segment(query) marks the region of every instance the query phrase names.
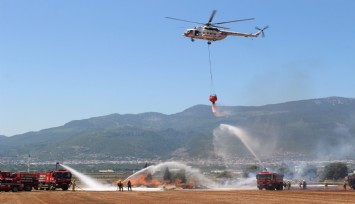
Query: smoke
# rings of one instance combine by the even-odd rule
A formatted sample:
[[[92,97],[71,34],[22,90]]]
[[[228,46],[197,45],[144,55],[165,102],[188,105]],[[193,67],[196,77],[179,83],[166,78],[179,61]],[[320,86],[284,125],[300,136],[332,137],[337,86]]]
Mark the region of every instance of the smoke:
[[[256,187],[256,174],[250,174],[248,178],[242,178],[230,180],[220,181],[217,187],[218,190],[222,189],[225,190],[233,190],[231,189],[246,190],[255,189]]]
[[[293,179],[300,180],[306,180],[311,181],[316,179],[317,177],[318,179],[318,168],[313,165],[309,163],[305,162],[298,162],[297,165],[293,166],[293,174],[289,176]]]
[[[350,129],[347,125],[341,124],[337,124],[337,127],[334,128],[331,137],[332,142],[331,143],[327,143],[325,142],[330,140],[322,140],[317,144],[316,153],[318,160],[328,160],[341,159],[352,158],[354,146],[355,142],[354,135],[351,134]]]
[[[309,70],[315,69],[311,66],[317,65],[317,62],[310,61],[307,62],[288,64],[274,68],[269,69],[270,71],[255,75],[253,79],[250,82],[247,88],[245,89],[247,93],[243,95],[247,96],[246,101],[247,104],[256,105],[270,104],[277,103],[285,101],[290,101],[302,99],[306,98],[310,98],[314,92],[315,87],[312,81],[312,76]],[[308,68],[312,67],[312,69]]]

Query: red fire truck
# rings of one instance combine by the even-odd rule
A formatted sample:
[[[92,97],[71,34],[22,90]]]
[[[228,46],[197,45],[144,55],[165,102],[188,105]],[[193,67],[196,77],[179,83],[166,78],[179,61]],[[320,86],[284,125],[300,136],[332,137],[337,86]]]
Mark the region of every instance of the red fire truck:
[[[54,170],[56,171],[41,173],[39,175],[39,183],[38,188],[41,190],[45,189],[48,190],[54,190],[58,188],[60,188],[64,191],[68,189],[69,188],[71,184],[71,180],[72,176],[71,172],[67,170]]]
[[[10,172],[4,171],[0,171],[0,191],[4,191],[7,192],[11,190],[14,192],[21,191],[24,189],[24,185],[15,181],[13,178],[10,178],[11,174]]]
[[[38,182],[39,173],[29,172],[19,172],[11,175],[15,182],[24,184],[24,190],[27,191],[31,191],[33,188],[38,189],[39,180]]]
[[[265,189],[268,190],[283,190],[283,176],[285,175],[270,172],[268,171],[261,171],[263,172],[259,172],[256,176],[257,182],[257,186],[259,190]]]
[[[0,181],[0,191],[3,191],[7,192],[11,190],[11,191],[15,192],[19,191],[23,191],[24,187],[25,186],[21,183],[16,182],[11,178],[1,178]]]
[[[0,178],[10,178],[11,177],[11,173],[7,171],[0,171]]]

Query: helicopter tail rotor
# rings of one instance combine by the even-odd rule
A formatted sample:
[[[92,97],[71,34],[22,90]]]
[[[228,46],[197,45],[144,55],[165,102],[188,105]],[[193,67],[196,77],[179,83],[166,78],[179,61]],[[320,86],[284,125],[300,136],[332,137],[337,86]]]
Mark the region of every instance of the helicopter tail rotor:
[[[256,27],[255,27],[258,31],[259,29],[259,35],[261,33],[263,38],[264,36],[265,38],[264,29],[265,31],[268,27],[269,29],[269,26],[265,26],[265,27],[261,29],[262,28]]]

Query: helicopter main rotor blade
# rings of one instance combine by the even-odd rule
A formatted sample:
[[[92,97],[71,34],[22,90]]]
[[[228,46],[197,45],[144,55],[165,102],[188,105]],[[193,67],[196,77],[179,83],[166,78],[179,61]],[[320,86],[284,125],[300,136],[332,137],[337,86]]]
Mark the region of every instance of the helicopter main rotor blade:
[[[226,29],[230,29],[230,28],[219,26],[218,26],[214,24],[209,24],[214,27]]]
[[[164,17],[166,18],[179,21],[187,22],[199,24],[203,24],[205,23],[191,21],[180,19],[169,17]]]
[[[223,22],[213,23],[216,24],[222,24],[235,22],[246,21],[250,20],[254,20],[256,18],[250,18],[246,19],[242,19],[230,21]]]
[[[215,10],[213,10],[209,20],[207,24],[208,25],[210,25],[217,11]]]

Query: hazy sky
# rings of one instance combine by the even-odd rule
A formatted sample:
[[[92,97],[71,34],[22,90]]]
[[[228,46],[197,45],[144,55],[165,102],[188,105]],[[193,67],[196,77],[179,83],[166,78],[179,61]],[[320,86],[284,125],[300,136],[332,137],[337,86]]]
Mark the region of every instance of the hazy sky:
[[[72,120],[82,119],[116,113],[124,114],[128,113],[159,112],[167,114],[177,113],[196,104],[209,104],[210,83],[207,42],[199,40],[193,42],[181,35],[187,29],[197,25],[163,18],[167,16],[200,22],[207,22],[213,9],[218,10],[213,22],[255,17],[255,21],[247,21],[225,25],[233,31],[246,32],[255,32],[255,26],[270,26],[264,38],[251,39],[231,36],[222,41],[217,41],[210,46],[215,90],[219,98],[218,103],[224,105],[261,105],[289,101],[332,96],[355,97],[355,36],[355,0],[253,0],[243,1],[231,0],[209,1],[173,0],[144,0],[130,1],[108,0],[63,0],[59,1],[43,0],[0,0],[0,135],[13,135],[62,125]]]

